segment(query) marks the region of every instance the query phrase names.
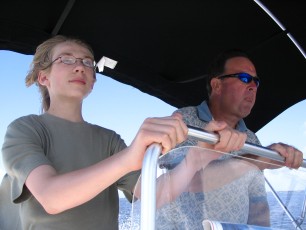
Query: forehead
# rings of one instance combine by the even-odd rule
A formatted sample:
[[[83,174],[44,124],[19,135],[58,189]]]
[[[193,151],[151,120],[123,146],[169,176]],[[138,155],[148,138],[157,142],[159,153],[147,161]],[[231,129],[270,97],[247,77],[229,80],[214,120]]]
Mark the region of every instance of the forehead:
[[[225,72],[233,73],[244,72],[251,74],[256,74],[256,70],[254,65],[248,58],[244,57],[235,57],[227,60],[225,64]]]
[[[53,57],[57,57],[62,54],[70,54],[76,57],[89,57],[93,58],[93,56],[91,52],[85,47],[77,43],[68,41],[69,42],[64,42],[59,44],[54,47],[52,51],[52,55]]]

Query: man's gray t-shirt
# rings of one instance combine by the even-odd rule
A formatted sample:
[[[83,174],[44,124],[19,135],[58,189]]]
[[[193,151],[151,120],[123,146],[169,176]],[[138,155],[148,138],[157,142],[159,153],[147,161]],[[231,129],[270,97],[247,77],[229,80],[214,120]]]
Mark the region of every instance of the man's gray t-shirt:
[[[31,115],[19,118],[12,122],[8,127],[2,148],[3,160],[8,175],[6,179],[10,180],[10,201],[18,204],[20,218],[23,229],[118,229],[118,224],[119,202],[117,189],[121,189],[131,202],[132,196],[132,191],[138,179],[140,172],[133,172],[125,176],[99,194],[94,198],[86,203],[74,208],[55,215],[51,215],[46,213],[43,208],[27,189],[25,185],[25,181],[32,170],[41,165],[50,165],[54,167],[59,174],[76,170],[87,167],[105,159],[125,148],[126,144],[114,131],[84,122],[71,122],[45,113],[39,116],[35,115]]]

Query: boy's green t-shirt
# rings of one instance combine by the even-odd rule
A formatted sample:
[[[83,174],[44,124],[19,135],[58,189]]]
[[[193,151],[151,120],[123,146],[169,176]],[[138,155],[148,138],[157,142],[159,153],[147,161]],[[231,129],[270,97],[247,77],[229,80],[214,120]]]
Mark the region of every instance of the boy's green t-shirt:
[[[132,201],[132,192],[135,185],[140,174],[140,171],[130,173],[119,180],[91,200],[79,206],[55,215],[51,215],[45,212],[43,208],[27,189],[25,185],[26,178],[32,170],[41,165],[47,164],[52,166],[56,169],[58,173],[65,173],[87,167],[105,159],[125,148],[126,144],[114,131],[84,122],[71,122],[45,113],[42,115],[31,115],[19,118],[12,122],[8,127],[4,142],[2,149],[3,161],[8,174],[3,180],[0,190],[0,199],[10,198],[8,203],[11,207],[10,212],[15,212],[18,208],[22,229],[118,229],[118,220],[119,206],[118,189],[123,190],[128,199]],[[6,214],[3,221],[8,222],[13,213]]]

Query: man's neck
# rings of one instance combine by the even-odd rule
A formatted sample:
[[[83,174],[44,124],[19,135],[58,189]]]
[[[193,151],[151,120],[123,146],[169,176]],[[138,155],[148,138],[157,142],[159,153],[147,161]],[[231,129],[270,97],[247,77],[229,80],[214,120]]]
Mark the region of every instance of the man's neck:
[[[239,121],[239,119],[237,117],[227,113],[221,110],[219,106],[215,106],[212,104],[210,104],[208,105],[213,119],[219,121],[225,121],[230,127],[235,129]]]

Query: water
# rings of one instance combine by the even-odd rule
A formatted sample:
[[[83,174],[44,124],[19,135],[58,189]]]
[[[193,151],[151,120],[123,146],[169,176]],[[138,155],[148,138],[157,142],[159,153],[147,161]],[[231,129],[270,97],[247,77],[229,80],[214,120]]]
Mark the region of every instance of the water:
[[[272,227],[284,229],[288,230],[291,229],[295,229],[291,219],[288,217],[281,207],[279,203],[274,197],[273,193],[268,192],[268,198],[270,207],[271,225]],[[298,217],[300,217],[302,210],[302,206],[304,201],[305,191],[291,191],[287,192],[278,192],[278,195],[287,208],[291,213],[294,218],[294,219],[298,219]],[[300,226],[301,228],[306,230],[306,221],[304,221],[304,223]]]
[[[276,228],[280,228],[286,230],[291,230],[295,229],[290,218],[287,216],[272,193],[268,191],[268,199],[270,207],[271,221],[271,227]],[[300,216],[304,199],[305,191],[299,191],[295,192],[278,192],[278,194],[284,203],[292,213],[292,214],[295,219]],[[131,230],[131,222],[132,220],[131,215],[132,205],[124,198],[120,198],[120,202],[119,225],[119,230]],[[306,223],[302,224],[301,228],[306,230]]]
[[[119,204],[120,208],[119,217],[119,229],[122,230],[130,230],[131,228],[131,216],[132,204],[127,201],[128,200],[124,198],[120,198]]]

